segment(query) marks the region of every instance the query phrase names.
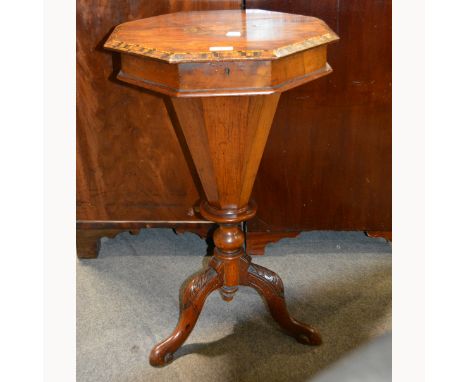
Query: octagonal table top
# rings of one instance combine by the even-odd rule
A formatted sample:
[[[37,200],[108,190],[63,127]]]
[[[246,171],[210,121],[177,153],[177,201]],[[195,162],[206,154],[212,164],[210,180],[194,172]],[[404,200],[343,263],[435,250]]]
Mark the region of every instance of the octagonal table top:
[[[105,48],[161,60],[171,63],[200,62],[218,60],[228,61],[247,60],[273,60],[338,40],[338,36],[321,20],[314,17],[254,9],[247,10],[230,10],[179,12],[126,22],[116,27],[105,44]]]

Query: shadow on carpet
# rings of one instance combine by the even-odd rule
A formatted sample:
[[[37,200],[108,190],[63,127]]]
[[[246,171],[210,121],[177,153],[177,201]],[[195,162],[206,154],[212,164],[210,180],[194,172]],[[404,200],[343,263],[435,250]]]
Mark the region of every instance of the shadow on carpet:
[[[197,270],[201,270],[208,261],[205,242],[192,234],[175,235],[170,229],[148,229],[135,236],[124,233],[111,240],[103,238],[101,251],[98,259],[77,261],[77,381],[313,381],[317,373],[341,358],[351,350],[391,330],[391,245],[383,240],[367,238],[362,232],[310,232],[293,239],[285,239],[267,247],[266,256],[254,257],[252,261],[276,271],[283,279],[288,307],[294,317],[319,329],[324,342],[321,347],[308,347],[285,335],[270,316],[262,299],[253,289],[241,287],[231,303],[224,302],[216,291],[208,297],[195,329],[183,347],[176,353],[174,362],[165,368],[152,368],[148,363],[149,352],[154,344],[170,335],[177,321],[179,310],[179,292],[181,284]]]

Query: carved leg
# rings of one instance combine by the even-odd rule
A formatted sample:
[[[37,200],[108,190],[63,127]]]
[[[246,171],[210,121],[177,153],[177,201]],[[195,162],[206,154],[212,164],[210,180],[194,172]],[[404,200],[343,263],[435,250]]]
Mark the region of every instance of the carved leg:
[[[194,327],[208,295],[215,290],[222,286],[222,278],[218,273],[216,260],[213,259],[208,269],[192,278],[184,290],[180,315],[178,323],[172,334],[166,339],[155,346],[150,353],[150,364],[153,366],[163,366],[172,361],[174,352],[184,343],[190,334]]]
[[[224,300],[231,301],[239,285],[254,287],[266,300],[273,317],[287,333],[296,338],[299,342],[310,345],[319,345],[321,341],[320,336],[315,329],[290,317],[286,307],[282,282],[278,275],[268,269],[252,263],[250,256],[246,255],[243,247],[244,235],[237,221],[241,219],[233,213],[224,218],[230,222],[221,224],[214,233],[213,238],[216,247],[209,268],[191,279],[184,291],[179,321],[171,336],[154,347],[150,354],[150,364],[154,366],[164,366],[172,361],[174,352],[185,342],[195,325],[208,295],[215,290],[219,289]],[[213,212],[206,206],[202,205],[202,212],[207,219],[216,221],[217,215],[209,215]],[[243,216],[249,216],[254,214],[255,208],[245,210]]]
[[[320,345],[322,342],[319,333],[312,327],[296,320],[290,316],[286,306],[284,295],[284,288],[281,278],[274,272],[266,268],[256,264],[251,263],[251,257],[246,255],[242,257],[243,276],[241,279],[242,285],[253,287],[259,294],[265,298],[272,316],[285,331],[290,335],[296,338],[298,342],[309,345]]]

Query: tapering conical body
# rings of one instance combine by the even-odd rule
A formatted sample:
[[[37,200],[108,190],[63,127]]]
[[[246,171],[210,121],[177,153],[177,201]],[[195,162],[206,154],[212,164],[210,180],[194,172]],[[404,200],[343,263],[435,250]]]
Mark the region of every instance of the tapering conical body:
[[[252,96],[231,96],[188,98],[173,98],[172,100],[181,127],[195,165],[208,202],[211,206],[221,209],[241,208],[248,203],[257,172],[268,136],[279,98],[279,94]]]

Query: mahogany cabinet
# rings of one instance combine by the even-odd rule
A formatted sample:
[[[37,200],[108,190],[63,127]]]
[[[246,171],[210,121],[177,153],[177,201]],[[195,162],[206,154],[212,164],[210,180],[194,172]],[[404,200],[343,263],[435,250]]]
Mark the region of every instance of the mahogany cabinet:
[[[303,230],[340,230],[391,231],[391,0],[245,0],[245,7],[288,12],[316,16],[324,20],[342,39],[334,46],[330,46],[328,60],[335,71],[331,75],[289,91],[281,96],[253,192],[259,206],[257,218],[249,223],[251,252],[260,251],[264,244],[284,236],[293,236]],[[188,151],[178,138],[181,133],[171,122],[171,111],[166,98],[118,81],[114,70],[119,56],[103,49],[103,44],[114,27],[122,22],[181,10],[234,9],[242,7],[243,0],[77,0],[77,244],[79,257],[92,257],[96,255],[98,239],[127,230],[134,232],[143,227],[169,227],[206,234],[211,228],[200,216],[196,207],[200,198],[200,184]]]

